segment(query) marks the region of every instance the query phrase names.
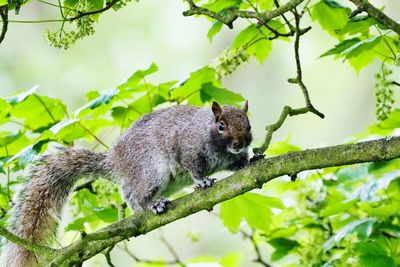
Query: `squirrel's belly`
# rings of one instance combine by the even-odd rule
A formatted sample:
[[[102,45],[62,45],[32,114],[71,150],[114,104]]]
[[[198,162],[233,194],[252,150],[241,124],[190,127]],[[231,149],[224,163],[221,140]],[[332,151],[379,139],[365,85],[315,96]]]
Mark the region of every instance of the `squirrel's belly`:
[[[178,163],[174,162],[173,162],[169,164],[169,165],[171,173],[169,181],[166,187],[162,192],[163,197],[164,196],[170,196],[184,188],[193,184],[193,181],[189,173],[181,167]]]

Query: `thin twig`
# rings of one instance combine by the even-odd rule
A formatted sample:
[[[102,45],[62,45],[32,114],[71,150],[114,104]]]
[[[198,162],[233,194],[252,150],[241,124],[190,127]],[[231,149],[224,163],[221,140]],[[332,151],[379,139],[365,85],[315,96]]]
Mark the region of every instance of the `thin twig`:
[[[253,247],[257,257],[254,261],[264,266],[265,267],[273,267],[264,260],[263,259],[261,254],[260,249],[255,238],[255,231],[253,228],[251,234],[246,233],[244,230],[240,230],[240,231],[245,238],[249,239]]]
[[[170,261],[152,260],[142,259],[138,257],[130,251],[127,245],[127,241],[123,242],[123,246],[122,247],[118,245],[117,246],[118,248],[122,250],[130,257],[135,261],[141,263],[155,264],[166,265],[164,264],[170,265],[174,265],[179,264],[175,261]]]
[[[180,259],[177,252],[176,252],[172,246],[164,236],[161,229],[160,228],[159,233],[160,239],[161,241],[171,254],[173,256],[175,263],[176,264],[182,267],[184,267],[186,266]]]
[[[293,12],[293,13],[295,17],[295,25],[296,31],[294,47],[297,72],[297,77],[294,79],[287,80],[291,83],[297,83],[300,87],[303,93],[303,95],[305,99],[306,105],[309,109],[309,111],[315,114],[321,118],[325,117],[323,113],[320,112],[312,105],[308,90],[302,79],[302,71],[300,58],[299,51],[300,35],[301,37],[300,21],[303,14],[303,13],[299,14],[295,8]]]
[[[0,7],[0,14],[2,21],[2,30],[0,36],[0,43],[4,40],[8,27],[8,5],[7,5]]]
[[[67,21],[73,21],[81,18],[85,16],[98,14],[108,10],[113,7],[116,3],[120,1],[121,0],[114,0],[106,4],[106,6],[100,9],[92,11],[86,12],[84,12],[78,11],[78,15],[67,19],[69,20]]]
[[[305,99],[306,107],[295,109],[288,106],[284,107],[278,120],[273,124],[266,126],[267,133],[263,144],[259,147],[254,148],[253,151],[256,155],[263,154],[268,148],[272,138],[273,133],[279,129],[282,125],[288,116],[291,116],[303,114],[311,112],[324,119],[324,115],[320,112],[312,105],[308,91],[306,86],[302,80],[302,71],[300,58],[299,51],[299,47],[300,37],[311,29],[310,27],[303,29],[300,28],[300,20],[303,14],[299,14],[295,8],[292,12],[295,17],[295,41],[294,46],[297,74],[296,78],[287,79],[291,83],[295,83],[299,85],[303,93]]]
[[[285,22],[286,24],[289,28],[291,32],[295,31],[295,28],[294,27],[286,17],[285,14],[282,14],[281,16]],[[277,8],[281,7],[280,6],[280,5],[278,1],[279,0],[274,0],[274,3]]]
[[[114,247],[115,246],[112,246],[108,248],[102,253],[106,256],[105,257],[107,262],[110,267],[115,267],[115,266],[112,262],[110,252],[111,254],[111,252]]]
[[[259,147],[254,148],[253,151],[256,155],[263,154],[267,149],[268,148],[272,138],[273,133],[279,129],[281,127],[288,116],[293,116],[307,113],[310,111],[308,107],[298,108],[299,109],[294,109],[288,106],[285,106],[282,111],[279,118],[278,119],[275,123],[271,124],[266,127],[267,132],[264,143]]]

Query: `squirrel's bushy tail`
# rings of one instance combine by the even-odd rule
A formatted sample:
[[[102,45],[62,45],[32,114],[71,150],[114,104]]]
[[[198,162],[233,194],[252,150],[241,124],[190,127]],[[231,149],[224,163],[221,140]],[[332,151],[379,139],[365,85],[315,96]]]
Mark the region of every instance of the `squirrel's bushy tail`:
[[[65,148],[61,148],[59,153],[56,154],[43,156],[30,172],[29,179],[18,194],[14,206],[11,210],[11,214],[9,222],[9,229],[17,235],[23,238],[42,245],[50,245],[54,239],[56,232],[62,209],[67,200],[69,194],[78,179],[82,177],[90,177],[107,176],[109,172],[107,161],[105,153],[95,153],[85,149]],[[27,250],[17,246],[10,242],[6,242],[3,248],[2,255],[2,266],[19,267],[30,267],[38,265],[41,261],[40,256],[33,253]]]

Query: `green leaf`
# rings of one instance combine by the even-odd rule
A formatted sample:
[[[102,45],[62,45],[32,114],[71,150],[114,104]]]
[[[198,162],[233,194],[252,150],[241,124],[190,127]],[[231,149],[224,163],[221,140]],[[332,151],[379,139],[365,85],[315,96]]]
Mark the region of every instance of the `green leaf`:
[[[5,117],[9,116],[9,113],[12,108],[12,106],[5,100],[0,98],[0,120]]]
[[[85,229],[85,224],[91,222],[92,222],[99,218],[97,216],[93,214],[94,215],[91,215],[75,219],[74,221],[70,223],[65,227],[65,231],[84,231]]]
[[[248,53],[254,55],[261,65],[263,63],[269,54],[272,49],[272,43],[270,40],[264,39],[258,41],[249,47],[247,50]]]
[[[86,138],[90,139],[93,138],[92,134],[96,134],[99,130],[99,129],[110,126],[112,124],[110,121],[102,119],[85,120],[75,119],[67,119],[54,125],[50,130],[54,135],[55,139],[62,142],[70,143],[80,138]]]
[[[14,106],[19,103],[23,102],[27,97],[35,93],[37,89],[39,86],[36,85],[30,89],[19,94],[7,98],[8,103],[9,103]]]
[[[106,207],[107,208],[99,207],[95,207],[97,208],[93,208],[92,210],[95,214],[97,216],[102,220],[105,222],[110,223],[114,222],[118,220],[118,211],[116,208]]]
[[[6,132],[2,132],[1,134],[0,132],[0,147],[4,147],[12,143],[19,138],[22,134],[21,132],[13,133]]]
[[[341,5],[335,1],[329,0],[322,0],[312,8],[311,14],[313,20],[317,20],[324,30],[336,38],[342,28],[346,25],[348,21],[348,17],[351,10]]]
[[[207,83],[211,83],[217,86],[220,82],[216,80],[216,76],[215,69],[206,66],[190,74],[189,78],[180,83],[178,87],[170,89],[170,101],[175,101],[179,103],[192,96],[196,95],[200,98],[200,92],[202,85]]]
[[[327,51],[320,56],[320,58],[325,57],[331,55],[336,55],[340,54],[347,49],[351,47],[355,44],[361,41],[360,40],[359,38],[352,38],[343,41],[336,45],[335,46],[335,47]]]
[[[239,211],[238,213],[238,207],[240,207],[240,202],[235,198],[232,199],[222,203],[221,205],[220,212],[220,217],[225,227],[227,227],[229,231],[233,233],[237,232],[238,229],[243,216]]]
[[[7,161],[7,165],[14,162],[18,162],[18,166],[21,170],[22,169],[35,158],[38,154],[42,152],[42,150],[43,146],[47,144],[49,140],[42,140],[34,144],[32,144],[26,147]]]
[[[343,168],[336,172],[336,177],[338,178],[338,182],[343,183],[357,181],[363,179],[368,176],[368,166],[366,165],[360,165],[358,166],[354,166]]]
[[[331,216],[337,214],[348,211],[351,207],[355,206],[356,204],[359,200],[357,199],[353,199],[355,200],[347,200],[343,202],[335,204],[330,205],[324,209],[320,211],[320,216],[325,217]]]
[[[104,0],[89,0],[90,4],[91,4],[92,10],[98,10],[102,8],[103,8],[104,4]]]
[[[272,0],[259,0],[255,2],[258,3],[259,7],[262,11],[272,10],[274,6],[274,1]]]
[[[369,28],[376,23],[375,19],[371,18],[367,16],[357,16],[359,17],[354,17],[340,30],[339,34],[344,35],[346,34],[353,35],[361,33],[365,34],[365,35],[369,33]]]
[[[252,41],[256,40],[256,37],[262,33],[260,29],[258,29],[255,25],[251,24],[251,25],[247,27],[238,34],[236,36],[232,44],[232,49],[237,49],[249,44]]]
[[[362,69],[369,65],[375,59],[377,55],[375,53],[371,52],[365,52],[363,53],[362,53],[356,57],[353,57],[349,59],[350,65],[358,72]]]
[[[111,116],[113,117],[114,121],[115,122],[123,128],[129,127],[131,123],[142,115],[143,114],[137,111],[131,106],[125,107],[121,106],[117,106],[112,109]]]
[[[224,202],[221,204],[221,208],[220,217],[225,226],[232,232],[237,232],[239,226],[242,219],[245,219],[250,226],[257,229],[265,231],[269,230],[269,226],[268,222],[271,218],[272,214],[271,207],[278,208],[280,209],[284,207],[283,203],[278,199],[264,196],[259,194],[251,193],[245,193],[245,194]]]
[[[242,258],[242,254],[238,253],[230,253],[224,256],[220,259],[219,264],[223,267],[239,267]]]
[[[351,233],[356,232],[359,239],[366,239],[372,232],[372,227],[376,220],[375,218],[367,218],[363,219],[360,219],[353,221],[349,223],[344,227],[338,231],[337,231],[335,235],[330,238],[324,245],[324,250],[326,251],[332,248],[335,244],[339,244],[340,241]]]
[[[64,0],[64,6],[67,7],[73,8],[79,1],[80,0]]]
[[[59,100],[50,98],[46,96],[41,96],[34,94],[30,94],[26,96],[20,96],[13,100],[14,105],[13,109],[10,114],[16,118],[21,119],[26,126],[33,130],[37,132],[41,132],[62,120],[66,115],[66,108],[64,104]]]
[[[398,225],[393,224],[385,222],[385,223],[380,224],[377,228],[380,231],[395,237],[399,239],[400,239],[400,226]]]
[[[350,47],[344,50],[344,51],[340,54],[345,55],[346,59],[351,59],[349,58],[357,57],[361,54],[365,52],[370,52],[371,48],[372,49],[381,41],[382,37],[380,36],[375,36],[364,40],[360,41],[354,44]]]
[[[300,245],[297,241],[285,238],[275,238],[268,241],[267,242],[275,248],[274,252],[271,256],[271,261],[275,261],[279,260],[289,254],[290,251]]]
[[[270,52],[272,48],[272,42],[265,37],[270,36],[270,31],[265,27],[258,28],[256,25],[252,24],[246,28],[239,33],[235,38],[231,47],[233,49],[240,49],[243,47],[247,47],[246,52],[254,56],[258,60],[260,64],[262,64]],[[276,25],[272,21],[271,24]]]
[[[158,71],[158,66],[154,63],[152,63],[147,69],[143,70],[139,70],[137,71],[128,78],[127,82],[117,87],[119,89],[133,88],[142,81],[145,77]]]
[[[2,158],[12,156],[18,153],[27,146],[31,144],[31,142],[27,137],[27,136],[21,133],[15,135],[8,132],[3,132],[5,133],[0,133],[0,139],[1,137],[3,144],[7,145],[7,149],[4,148],[0,149],[0,158]]]
[[[224,88],[220,88],[215,86],[211,83],[206,83],[201,86],[201,93],[205,94],[210,97],[206,99],[213,99],[219,102],[220,103],[229,104],[233,105],[238,103],[244,101],[244,99],[241,95],[228,90]]]
[[[359,266],[364,267],[393,267],[397,266],[393,258],[390,257],[385,249],[381,245],[376,242],[361,242],[354,245],[358,255],[358,260]]]
[[[207,34],[208,39],[209,38],[211,44],[212,42],[212,40],[215,35],[222,29],[223,23],[217,20],[216,19],[213,23],[212,27],[209,30]]]
[[[3,6],[8,4],[8,0],[0,0],[0,6]]]
[[[291,137],[290,135],[283,139],[283,140],[272,143],[268,148],[266,152],[266,154],[270,155],[274,155],[276,156],[288,153],[289,152],[299,151],[302,149],[301,148],[292,144],[290,144]]]
[[[117,89],[110,89],[102,92],[99,97],[96,98],[86,104],[82,107],[77,110],[74,115],[76,117],[82,117],[88,113],[83,111],[92,110],[93,110],[101,106],[103,106],[107,104],[118,94],[119,90]]]

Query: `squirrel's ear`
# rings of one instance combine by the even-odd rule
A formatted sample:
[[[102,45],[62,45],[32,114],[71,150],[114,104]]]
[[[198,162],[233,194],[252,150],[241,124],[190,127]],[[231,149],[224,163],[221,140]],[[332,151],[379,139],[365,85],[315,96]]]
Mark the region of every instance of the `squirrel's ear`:
[[[247,99],[242,109],[246,114],[248,110],[248,101]]]
[[[222,112],[222,110],[220,106],[217,102],[213,101],[212,108],[212,110],[216,119],[218,119],[220,116]]]

